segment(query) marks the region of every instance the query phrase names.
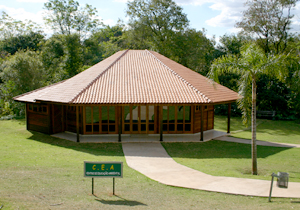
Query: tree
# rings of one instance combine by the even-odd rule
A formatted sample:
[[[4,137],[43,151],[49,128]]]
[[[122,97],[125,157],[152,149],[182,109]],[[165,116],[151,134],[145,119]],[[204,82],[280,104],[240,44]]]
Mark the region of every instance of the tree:
[[[289,38],[289,33],[292,18],[291,9],[296,6],[296,2],[299,0],[248,0],[246,4],[249,8],[243,12],[243,19],[235,25],[237,26],[235,27],[242,28],[245,33],[251,35],[257,36],[257,43],[264,49],[265,53],[270,53],[271,51],[277,54],[282,52],[286,49]]]
[[[270,82],[265,83],[265,89],[276,91],[279,97],[281,94],[280,88],[273,88],[276,87],[282,87],[287,86],[287,90],[290,94],[286,96],[287,102],[289,109],[285,109],[285,113],[279,113],[283,116],[289,117],[296,114],[291,114],[296,110],[299,93],[297,78],[297,73],[299,70],[299,53],[294,51],[296,50],[298,45],[297,40],[299,38],[290,32],[293,15],[290,11],[295,7],[298,0],[254,0],[250,1],[247,1],[246,5],[250,7],[244,12],[244,16],[242,20],[236,24],[236,26],[243,29],[243,33],[251,35],[255,38],[258,45],[263,49],[266,54],[277,54],[284,53],[288,54],[289,60],[298,60],[288,67],[289,73],[285,81],[285,85],[281,83],[273,76],[267,76]],[[274,103],[275,107],[273,106],[274,109],[279,108],[279,104]],[[292,109],[292,112],[288,111]],[[291,59],[293,57],[296,59]]]
[[[96,39],[98,43],[108,41],[119,38],[120,37],[123,35],[124,24],[120,23],[117,24],[117,25],[110,27],[112,26],[106,26],[100,29],[96,32],[92,34],[91,38],[94,39]]]
[[[124,25],[120,23],[116,25],[111,27],[109,26],[104,26],[106,27],[100,29],[96,32],[92,34],[89,38],[85,40],[83,44],[85,48],[84,55],[85,65],[93,65],[99,62],[105,58],[108,57],[116,52],[121,50],[131,48],[124,43],[126,42],[123,36],[124,32]]]
[[[84,51],[84,47],[81,43],[79,36],[77,34],[63,35],[59,34],[55,34],[45,42],[42,48],[42,54],[41,52],[44,67],[47,74],[47,80],[49,84],[60,81],[64,79],[67,79],[75,75],[85,69],[84,64],[84,59],[83,55]]]
[[[243,35],[244,34],[239,33],[237,34],[226,34],[220,37],[219,38],[219,43],[216,47],[215,51],[214,58],[218,58],[222,56],[229,55],[234,55],[238,56],[240,55],[241,47],[250,40],[251,40],[251,38]],[[238,91],[238,85],[239,77],[236,73],[230,72],[231,73],[228,72],[221,74],[218,75],[219,83],[227,87],[235,91]],[[215,107],[215,113],[221,115],[227,115],[228,109],[227,105],[221,104],[216,106]],[[236,103],[233,103],[231,106],[232,111],[231,112],[232,115],[236,116],[240,116],[240,111],[238,108]]]
[[[18,21],[12,18],[6,13],[2,11],[2,15],[0,19],[0,58],[4,58],[16,52],[21,49],[26,49],[37,50],[39,47],[39,43],[44,40],[44,36],[42,30],[39,25],[31,21]]]
[[[252,43],[250,43],[243,46],[241,51],[240,56],[232,55],[227,55],[219,58],[214,61],[212,65],[208,77],[218,82],[218,73],[231,72],[238,74],[241,77],[239,87],[239,93],[242,97],[238,101],[239,108],[242,109],[243,117],[245,125],[251,115],[252,139],[252,174],[257,176],[257,159],[256,136],[256,97],[257,81],[259,80],[260,76],[265,74],[270,75],[274,75],[283,81],[284,72],[280,65],[282,62],[281,60],[284,56],[267,56],[262,49]],[[252,108],[250,113],[251,106]]]
[[[209,70],[210,65],[214,58],[213,56],[214,50],[214,45],[212,41],[208,39],[205,35],[205,29],[198,31],[194,29],[187,29],[182,33],[177,32],[172,39],[172,43],[169,47],[169,58],[199,73],[206,75]]]
[[[23,35],[27,35],[32,32],[42,34],[42,30],[40,26],[32,21],[24,21],[24,22],[16,20],[9,16],[7,13],[3,12],[2,11],[2,15],[0,19],[0,39],[6,39]]]
[[[122,36],[125,42],[125,45],[127,49],[151,49],[156,50],[155,45],[149,37],[149,32],[147,31],[141,30],[137,30],[131,27],[130,29],[125,30],[123,35]]]
[[[64,35],[63,35],[58,34],[54,35],[48,39],[43,44],[41,52],[41,56],[43,64],[47,77],[47,85],[58,82],[64,79],[65,79],[65,74],[66,74],[64,69],[65,65],[65,48]]]
[[[182,11],[182,8],[177,5],[171,0],[136,0],[127,3],[127,14],[129,17],[129,25],[133,31],[137,36],[142,34],[145,38],[144,42],[150,42],[158,52],[167,56],[170,55],[170,47],[173,43],[173,37],[175,37],[175,33],[182,32],[188,27],[188,20],[186,16]]]
[[[217,47],[217,50],[219,50],[221,55],[230,54],[236,55],[240,54],[241,47],[246,43],[252,39],[249,37],[244,36],[240,33],[236,35],[234,34],[226,34],[220,37],[219,42],[220,42]]]
[[[80,38],[77,34],[70,34],[72,35],[68,35],[64,36],[64,38],[66,50],[65,52],[66,56],[65,64],[66,78],[69,78],[74,76],[82,71],[83,63],[83,46],[81,45]]]
[[[45,74],[42,61],[39,53],[30,50],[24,51],[22,50],[7,58],[0,67],[2,71],[0,76],[4,83],[0,87],[0,95],[6,107],[9,107],[13,112],[21,115],[24,114],[24,107],[19,104],[21,103],[13,102],[12,97],[25,93],[44,86],[45,82]],[[4,104],[0,104],[2,106]]]
[[[35,32],[31,31],[26,34],[22,34],[3,39],[4,40],[0,41],[0,51],[5,51],[2,53],[7,53],[12,55],[16,53],[17,51],[21,50],[25,50],[30,49],[28,50],[36,51],[40,49],[40,44],[43,40],[44,42],[44,35],[38,32]]]
[[[284,118],[288,118],[292,116],[289,108],[290,108],[288,104],[290,103],[291,91],[284,82],[281,81],[276,78],[272,77],[268,75],[262,75],[257,83],[257,110],[271,110],[276,111],[276,115],[281,117]]]
[[[61,33],[59,34],[69,35],[72,33],[78,33],[81,39],[85,38],[87,34],[91,33],[96,30],[101,23],[96,17],[97,10],[90,5],[86,4],[84,8],[80,7],[79,2],[72,0],[65,1],[67,0],[50,0],[44,4],[45,8],[48,10],[46,17],[44,19],[48,25],[50,25],[54,31]]]
[[[288,47],[292,49],[288,55],[285,63],[289,72],[289,76],[286,79],[285,84],[289,89],[290,91],[289,100],[287,101],[290,112],[286,114],[290,115],[287,117],[293,117],[297,116],[299,119],[300,115],[300,71],[299,54],[300,40],[297,41],[297,37],[295,37],[295,41],[293,46],[291,43]]]
[[[129,23],[129,30],[124,32],[125,47],[133,49],[148,49],[156,51],[177,62],[200,73],[205,74],[208,72],[210,64],[214,58],[213,55],[214,52],[213,41],[206,38],[204,29],[199,31],[194,29],[189,28],[189,22],[186,16],[182,11],[182,8],[177,5],[173,0],[135,0],[128,3],[127,14],[130,18]]]

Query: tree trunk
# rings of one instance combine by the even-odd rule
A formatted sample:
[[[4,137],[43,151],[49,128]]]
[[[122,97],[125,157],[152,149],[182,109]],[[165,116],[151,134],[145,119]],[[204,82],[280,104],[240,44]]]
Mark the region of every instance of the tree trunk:
[[[256,137],[256,81],[255,76],[253,76],[252,81],[252,114],[251,118],[252,120],[252,173],[253,175],[257,175],[257,154]]]

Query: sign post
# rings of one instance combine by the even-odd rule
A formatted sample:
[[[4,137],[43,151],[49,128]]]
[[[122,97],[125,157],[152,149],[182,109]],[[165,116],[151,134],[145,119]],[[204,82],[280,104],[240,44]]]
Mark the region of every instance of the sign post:
[[[113,178],[113,195],[115,195],[115,178],[123,178],[123,162],[98,162],[84,161],[84,177],[88,177],[92,178],[92,193],[94,196],[94,178]]]
[[[94,178],[92,178],[92,195],[94,195]]]

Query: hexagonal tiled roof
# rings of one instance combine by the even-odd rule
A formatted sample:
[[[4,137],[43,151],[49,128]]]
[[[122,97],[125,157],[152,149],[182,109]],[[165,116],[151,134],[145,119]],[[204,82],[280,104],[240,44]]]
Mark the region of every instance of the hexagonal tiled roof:
[[[205,77],[175,62],[156,52],[145,50],[127,50],[118,52],[88,69],[67,80],[26,93],[14,98],[16,101],[27,102],[45,101],[52,102],[74,104],[175,104],[183,104],[224,103],[234,101],[239,97],[237,93],[219,84],[213,84]]]

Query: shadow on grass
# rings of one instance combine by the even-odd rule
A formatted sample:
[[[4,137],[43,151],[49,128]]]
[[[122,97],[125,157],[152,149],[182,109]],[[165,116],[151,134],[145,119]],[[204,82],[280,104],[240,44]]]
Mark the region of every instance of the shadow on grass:
[[[215,141],[213,140],[208,142],[202,143],[162,143],[167,152],[171,157],[188,158],[208,159],[217,158],[222,158],[251,159],[251,145],[247,144],[235,143],[231,142]],[[257,146],[257,158],[265,158],[272,155],[279,153],[286,150],[290,149],[292,148],[277,147]]]
[[[202,143],[195,142],[189,143],[161,143],[171,157],[190,158],[203,159],[210,158],[244,158],[251,159],[251,145],[237,143],[217,141],[211,141]],[[95,155],[96,156],[124,156],[121,143],[78,143],[62,139],[57,138],[44,134],[32,131],[29,131],[33,134],[28,139],[52,145],[66,148]],[[264,158],[286,150],[291,148],[258,146],[257,145],[258,154],[257,158]]]
[[[28,131],[33,135],[28,138],[28,139],[55,146],[62,147],[75,150],[78,151],[91,154],[97,156],[124,156],[122,148],[122,144],[116,143],[78,143],[67,140],[61,139],[44,134],[38,132],[32,131]]]
[[[96,199],[94,200],[101,202],[103,204],[110,205],[114,205],[131,206],[147,206],[146,204],[136,201],[128,200],[118,196],[115,197],[117,197],[121,200],[110,200]]]

